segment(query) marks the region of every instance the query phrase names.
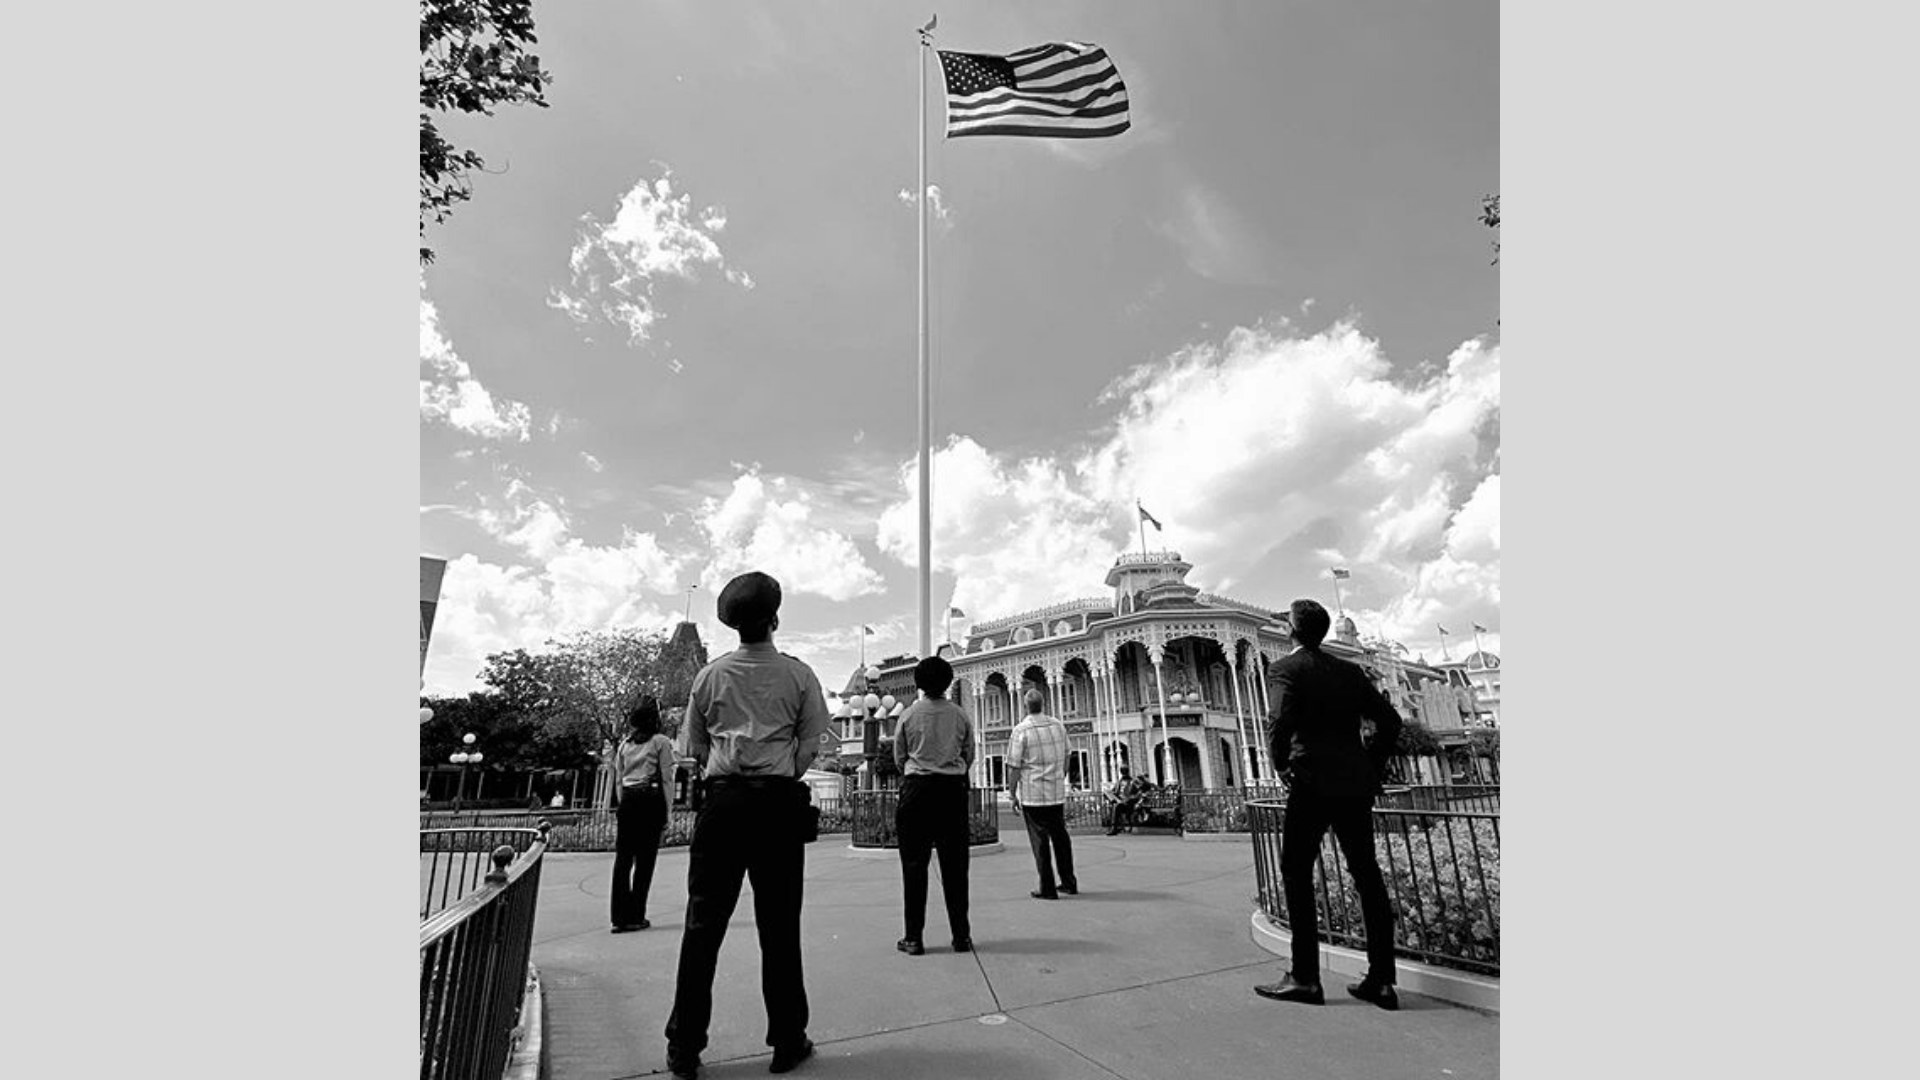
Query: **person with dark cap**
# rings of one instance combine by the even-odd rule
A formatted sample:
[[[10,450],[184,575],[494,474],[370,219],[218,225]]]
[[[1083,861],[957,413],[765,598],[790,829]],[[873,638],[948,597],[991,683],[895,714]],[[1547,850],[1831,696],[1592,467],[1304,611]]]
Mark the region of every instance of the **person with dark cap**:
[[[647,929],[651,925],[646,916],[647,900],[669,807],[669,796],[665,782],[673,770],[673,742],[661,733],[658,701],[649,694],[627,715],[628,732],[614,754],[616,835],[611,902],[612,929],[615,934]]]
[[[766,573],[750,572],[730,580],[717,598],[718,619],[740,633],[741,647],[712,661],[695,676],[684,716],[687,754],[703,765],[704,794],[689,848],[688,903],[671,1013],[665,1029],[670,1072],[683,1080],[697,1076],[711,1018],[713,984],[719,952],[744,879],[751,879],[772,1072],[789,1072],[812,1054],[800,938],[805,848],[803,831],[809,795],[801,779],[831,723],[816,673],[804,663],[775,649],[771,636],[779,625],[780,585]]]
[[[1320,646],[1331,624],[1327,611],[1314,600],[1296,600],[1290,606],[1289,621],[1295,649],[1272,667],[1271,759],[1290,781],[1282,825],[1281,874],[1291,937],[1291,969],[1278,983],[1256,986],[1256,993],[1273,1000],[1324,1005],[1319,969],[1319,944],[1313,873],[1327,829],[1334,832],[1360,899],[1367,946],[1368,972],[1362,981],[1347,987],[1349,994],[1387,1010],[1397,1009],[1392,909],[1373,845],[1372,804],[1403,725],[1399,715],[1358,665],[1326,653]],[[1362,741],[1362,720],[1373,722],[1371,740]]]
[[[924,696],[907,707],[898,724],[893,743],[893,757],[902,775],[896,822],[903,879],[905,935],[895,947],[912,956],[922,955],[930,860],[937,849],[942,887],[955,953],[972,951],[968,910],[969,829],[969,772],[975,752],[973,727],[964,710],[944,697],[954,678],[950,662],[937,656],[920,660],[914,670],[914,683]]]

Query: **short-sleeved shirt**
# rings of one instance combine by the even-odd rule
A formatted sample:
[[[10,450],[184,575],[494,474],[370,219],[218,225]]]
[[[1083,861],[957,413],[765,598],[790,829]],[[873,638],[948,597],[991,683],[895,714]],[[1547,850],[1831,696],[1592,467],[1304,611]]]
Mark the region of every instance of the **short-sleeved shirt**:
[[[1040,806],[1064,804],[1066,795],[1066,767],[1069,750],[1069,742],[1064,723],[1046,714],[1032,714],[1017,724],[1010,735],[1005,764],[1021,769],[1015,795],[1022,804]]]
[[[819,679],[808,665],[776,650],[770,642],[744,644],[706,665],[694,678],[685,717],[688,755],[707,758],[704,777],[741,776],[781,776],[798,778],[831,725]]]
[[[924,698],[910,704],[900,719],[893,743],[894,760],[904,775],[942,774],[947,775],[966,775],[974,758],[974,739],[971,721],[963,710],[951,700]]]
[[[671,777],[673,769],[673,755],[672,742],[666,736],[657,734],[637,743],[630,735],[622,741],[616,751],[616,771],[622,787],[636,786],[652,782],[664,784]]]

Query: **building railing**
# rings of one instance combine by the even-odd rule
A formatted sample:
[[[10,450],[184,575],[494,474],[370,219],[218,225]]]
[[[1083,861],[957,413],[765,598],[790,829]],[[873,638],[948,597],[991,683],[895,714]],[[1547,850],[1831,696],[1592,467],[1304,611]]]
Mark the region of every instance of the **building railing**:
[[[889,790],[854,792],[844,800],[850,812],[851,845],[862,848],[898,848],[896,817],[899,791]],[[971,788],[969,792],[969,841],[971,845],[991,844],[999,840],[998,792],[993,789]],[[827,814],[823,806],[821,830],[824,834]]]
[[[538,830],[531,836],[494,846],[487,855],[491,866],[477,887],[423,920],[420,930],[420,1075],[423,1080],[465,1080],[501,1077],[512,1053],[527,981],[540,873],[546,846]],[[502,830],[444,830],[463,834],[477,849]],[[453,848],[462,837],[444,836],[433,839],[436,851]]]
[[[976,623],[969,626],[969,636],[984,635],[1018,627],[1025,624],[1046,621],[1057,617],[1113,611],[1113,601],[1109,596],[1076,599],[1057,603],[1041,608]]]
[[[1499,971],[1499,815],[1475,811],[1419,811],[1376,807],[1373,814],[1375,848],[1394,916],[1395,950],[1400,956],[1428,964],[1498,977]],[[1319,852],[1314,870],[1319,931],[1323,943],[1364,950],[1365,932],[1359,902],[1333,835],[1327,835]],[[1254,845],[1257,904],[1278,925],[1290,925],[1280,873],[1280,852],[1285,810],[1282,801],[1261,799],[1247,802],[1246,811]]]

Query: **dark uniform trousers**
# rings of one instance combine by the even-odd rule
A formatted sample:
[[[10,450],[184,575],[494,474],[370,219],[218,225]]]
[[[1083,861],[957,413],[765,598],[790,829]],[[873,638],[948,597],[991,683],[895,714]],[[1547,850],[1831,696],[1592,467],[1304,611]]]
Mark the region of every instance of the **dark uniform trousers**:
[[[804,786],[793,779],[721,777],[711,781],[695,823],[689,854],[687,914],[678,964],[675,999],[665,1032],[670,1047],[696,1053],[707,1046],[717,957],[745,877],[751,881],[755,922],[761,954],[761,986],[768,1020],[766,1043],[777,1048],[792,1046],[804,1039],[810,1014],[803,979],[800,931],[805,851],[801,830],[806,797]]]
[[[1023,806],[1023,814],[1038,874],[1041,894],[1050,896],[1057,895],[1057,888],[1078,891],[1070,839],[1065,822],[1065,808],[1063,804]],[[1059,877],[1056,884],[1054,865],[1057,861]]]
[[[1370,981],[1391,985],[1395,982],[1393,922],[1392,909],[1375,853],[1372,819],[1372,796],[1324,796],[1297,784],[1288,795],[1282,828],[1281,874],[1291,933],[1292,975],[1298,982],[1319,982],[1319,935],[1314,885],[1314,869],[1326,831],[1331,827],[1359,896],[1366,937]]]
[[[922,940],[928,892],[928,870],[935,851],[938,855],[940,876],[951,934],[956,939],[970,939],[968,888],[970,813],[967,778],[963,775],[911,774],[902,778],[896,817],[896,827],[903,878],[905,937],[911,940]]]
[[[657,783],[626,788],[621,794],[616,812],[616,845],[611,894],[611,922],[617,926],[635,925],[645,920],[648,896],[666,819],[666,808],[662,792]]]

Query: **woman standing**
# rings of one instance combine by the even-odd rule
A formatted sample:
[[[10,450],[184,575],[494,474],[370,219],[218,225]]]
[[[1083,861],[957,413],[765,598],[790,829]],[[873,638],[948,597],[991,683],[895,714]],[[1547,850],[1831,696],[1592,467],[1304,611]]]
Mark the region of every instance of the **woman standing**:
[[[649,694],[627,716],[629,731],[615,752],[617,834],[611,897],[612,932],[620,933],[646,929],[651,925],[645,915],[646,903],[668,812],[667,780],[674,768],[672,741],[660,733],[660,714],[657,701]]]

